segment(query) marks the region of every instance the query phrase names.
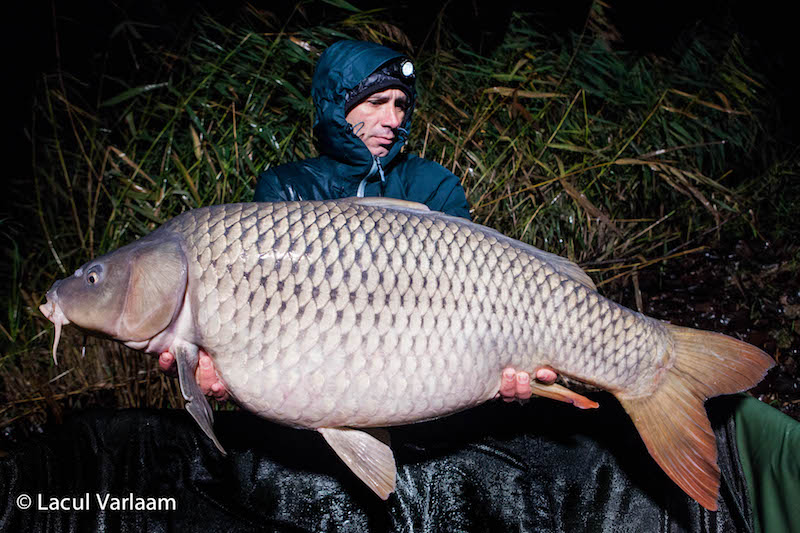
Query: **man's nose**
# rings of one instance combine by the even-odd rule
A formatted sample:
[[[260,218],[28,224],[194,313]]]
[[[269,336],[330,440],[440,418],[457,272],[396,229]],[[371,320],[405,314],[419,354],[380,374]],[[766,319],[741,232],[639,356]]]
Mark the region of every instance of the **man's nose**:
[[[400,109],[391,102],[386,104],[383,115],[383,125],[392,129],[399,127],[402,120],[402,115]]]

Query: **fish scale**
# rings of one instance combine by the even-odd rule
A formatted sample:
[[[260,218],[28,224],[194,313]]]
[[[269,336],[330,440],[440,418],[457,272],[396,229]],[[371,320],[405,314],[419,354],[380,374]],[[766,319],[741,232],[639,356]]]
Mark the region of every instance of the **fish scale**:
[[[302,427],[379,426],[432,418],[484,402],[495,395],[501,369],[508,365],[527,370],[546,365],[606,388],[628,390],[656,371],[668,346],[665,328],[656,321],[622,308],[592,293],[588,287],[564,275],[496,233],[458,225],[451,217],[332,202],[224,205],[191,211],[163,227],[184,236],[189,260],[189,292],[197,319],[198,343],[214,357],[219,374],[233,395],[248,408],[267,418]],[[583,317],[600,314],[602,305],[610,308],[599,345],[590,328],[580,329]],[[324,390],[330,401],[319,402],[314,392]],[[247,250],[257,246],[257,259]]]
[[[715,441],[703,404],[708,397],[742,391],[755,385],[775,362],[758,348],[723,335],[666,324],[623,307],[601,296],[588,276],[577,265],[465,220],[429,211],[424,205],[389,199],[360,198],[315,202],[287,202],[214,206],[185,212],[142,239],[83,265],[72,277],[54,282],[40,310],[55,324],[54,358],[62,325],[71,323],[119,340],[131,348],[156,353],[173,352],[186,408],[222,453],[226,453],[214,433],[212,409],[194,378],[201,348],[213,357],[218,375],[243,407],[282,424],[317,430],[342,460],[382,499],[395,489],[396,469],[386,431],[377,428],[436,418],[480,404],[498,394],[501,373],[508,367],[531,372],[546,366],[571,379],[610,391],[629,413],[651,455],[677,484],[706,508],[716,510],[720,479]],[[533,383],[532,393],[589,409],[599,404],[560,385]]]

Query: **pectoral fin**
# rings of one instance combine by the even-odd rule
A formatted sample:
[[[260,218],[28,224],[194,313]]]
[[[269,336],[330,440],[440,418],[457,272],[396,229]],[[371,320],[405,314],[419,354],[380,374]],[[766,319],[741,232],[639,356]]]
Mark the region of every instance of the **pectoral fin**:
[[[595,408],[600,407],[598,403],[565,387],[558,384],[546,384],[535,382],[531,382],[531,388],[532,394],[572,404],[576,407],[583,409]]]
[[[382,499],[386,500],[395,489],[396,467],[393,453],[389,445],[389,436],[388,431],[380,429],[361,430],[350,428],[319,428],[318,430],[337,454],[354,473]]]
[[[213,414],[207,399],[195,380],[195,372],[198,362],[198,347],[190,345],[183,345],[173,348],[178,370],[179,380],[182,396],[186,402],[185,407],[203,431],[213,442],[223,455],[228,455],[213,432]]]

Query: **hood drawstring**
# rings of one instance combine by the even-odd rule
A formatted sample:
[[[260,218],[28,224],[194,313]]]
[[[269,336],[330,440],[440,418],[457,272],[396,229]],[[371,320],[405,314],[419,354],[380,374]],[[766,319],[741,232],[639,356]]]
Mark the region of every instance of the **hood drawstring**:
[[[404,144],[407,140],[409,135],[409,131],[406,129],[402,127],[398,127],[397,129],[398,135],[398,141]]]
[[[386,180],[384,172],[379,156],[374,156],[372,166],[370,170],[367,174],[361,181],[356,192],[358,197],[364,197],[366,186],[370,178],[377,174],[380,176],[380,196],[384,196],[386,183]]]
[[[375,159],[377,166],[378,172],[380,176],[380,196],[384,196],[385,191],[386,181],[385,175],[379,157],[376,156]]]

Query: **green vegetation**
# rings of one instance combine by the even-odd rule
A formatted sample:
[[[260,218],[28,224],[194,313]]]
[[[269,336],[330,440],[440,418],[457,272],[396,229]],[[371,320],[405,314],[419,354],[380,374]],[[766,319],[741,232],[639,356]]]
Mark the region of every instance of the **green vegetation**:
[[[182,211],[205,205],[250,200],[259,172],[272,165],[315,155],[310,81],[318,53],[339,38],[368,38],[410,52],[421,76],[410,150],[444,165],[462,179],[477,222],[581,263],[601,285],[697,250],[727,232],[758,234],[760,218],[773,220],[779,236],[793,236],[789,223],[798,209],[775,196],[791,166],[788,155],[766,147],[770,140],[761,126],[765,87],[746,61],[746,44],[737,35],[699,37],[680,43],[669,59],[615,50],[601,4],[595,6],[583,33],[558,40],[538,34],[525,14],[516,14],[500,47],[483,57],[438,27],[436,45],[409,42],[402,29],[384,20],[379,12],[355,12],[344,5],[335,21],[295,31],[292,20],[278,23],[267,14],[250,8],[233,26],[203,16],[174,48],[146,48],[147,78],[79,80],[60,70],[40,79],[33,110],[33,194],[15,208],[20,218],[0,226],[14,244],[5,251],[15,277],[0,320],[3,354],[0,363],[0,426],[31,415],[38,420],[68,405],[181,406],[174,382],[157,371],[155,361],[106,341],[91,340],[82,359],[80,335],[68,328],[60,346],[60,366],[54,368],[50,354],[52,326],[37,312],[48,286],[89,259],[136,239]],[[773,205],[763,213],[757,210],[766,196]],[[108,95],[108,86],[128,87]]]

